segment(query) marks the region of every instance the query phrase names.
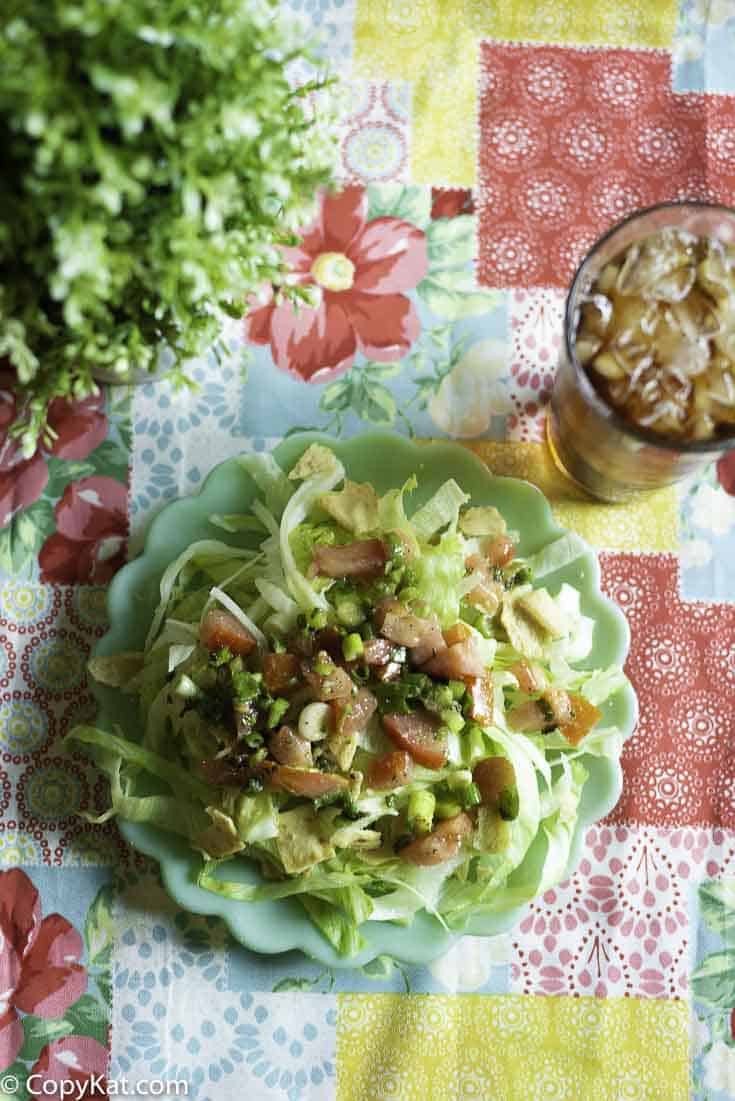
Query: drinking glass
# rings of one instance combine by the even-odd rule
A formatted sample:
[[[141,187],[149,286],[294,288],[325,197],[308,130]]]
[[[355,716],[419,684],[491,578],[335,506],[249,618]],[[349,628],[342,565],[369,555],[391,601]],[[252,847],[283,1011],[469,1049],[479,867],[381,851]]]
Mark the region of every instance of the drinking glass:
[[[576,358],[575,339],[581,301],[605,264],[631,245],[669,226],[735,245],[735,210],[721,205],[684,201],[660,204],[634,213],[608,231],[592,248],[578,268],[566,301],[562,349],[547,419],[547,437],[552,456],[562,471],[592,496],[608,501],[622,501],[641,491],[656,489],[680,481],[724,454],[735,445],[735,435],[688,442],[669,440],[648,429],[631,425],[603,399]]]

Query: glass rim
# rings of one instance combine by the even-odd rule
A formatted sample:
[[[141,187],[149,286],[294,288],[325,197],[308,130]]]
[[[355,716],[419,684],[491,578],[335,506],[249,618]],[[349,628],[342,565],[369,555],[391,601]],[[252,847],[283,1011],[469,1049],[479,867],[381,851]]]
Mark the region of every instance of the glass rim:
[[[667,451],[692,454],[702,454],[722,452],[735,446],[735,429],[728,435],[705,441],[678,441],[667,439],[646,428],[633,425],[624,418],[600,396],[575,354],[573,335],[574,325],[572,306],[587,264],[609,239],[630,223],[658,211],[673,210],[690,207],[700,210],[724,211],[735,220],[735,208],[719,203],[686,199],[666,201],[636,210],[614,224],[593,243],[577,267],[565,301],[564,316],[564,335],[566,352],[575,374],[578,385],[585,398],[598,414],[607,418],[620,431],[647,445]]]

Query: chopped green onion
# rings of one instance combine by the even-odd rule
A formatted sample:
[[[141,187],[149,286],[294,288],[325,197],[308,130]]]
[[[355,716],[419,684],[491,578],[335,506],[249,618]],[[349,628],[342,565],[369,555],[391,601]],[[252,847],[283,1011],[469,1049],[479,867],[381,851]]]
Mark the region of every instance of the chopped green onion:
[[[460,814],[463,808],[458,802],[443,799],[436,802],[435,811],[435,816],[440,819],[447,819],[455,817]]]
[[[268,711],[267,723],[267,727],[271,729],[275,728],[288,710],[290,705],[289,701],[284,698],[276,698],[271,704]]]
[[[226,664],[233,660],[233,655],[230,649],[225,646],[210,654],[210,662],[216,667],[218,667]]]
[[[333,663],[325,661],[317,661],[314,665],[314,672],[321,676],[330,676],[334,671],[334,667]]]
[[[326,627],[328,621],[326,612],[318,609],[314,609],[307,614],[306,619],[307,626],[314,630],[320,630]]]
[[[358,633],[351,633],[342,640],[342,649],[343,655],[346,661],[352,661],[362,656],[364,650],[362,638]]]
[[[461,700],[467,691],[464,682],[456,680],[450,680],[448,686],[450,689],[455,700]]]
[[[428,789],[422,789],[412,793],[409,798],[407,809],[407,823],[409,828],[413,833],[424,834],[430,832],[436,803],[436,799],[433,793]]]
[[[441,712],[441,719],[444,725],[448,728],[451,733],[457,734],[461,732],[465,724],[464,718],[455,709],[446,709]]]
[[[465,809],[468,809],[481,803],[481,794],[478,785],[472,781],[465,789],[463,793],[463,804]]]
[[[519,799],[518,792],[516,787],[507,787],[502,790],[499,797],[498,808],[501,818],[508,821],[514,820],[518,817],[519,811]]]
[[[356,627],[365,621],[365,613],[361,605],[356,599],[348,598],[344,598],[337,603],[336,608],[336,614],[339,621],[346,627]]]

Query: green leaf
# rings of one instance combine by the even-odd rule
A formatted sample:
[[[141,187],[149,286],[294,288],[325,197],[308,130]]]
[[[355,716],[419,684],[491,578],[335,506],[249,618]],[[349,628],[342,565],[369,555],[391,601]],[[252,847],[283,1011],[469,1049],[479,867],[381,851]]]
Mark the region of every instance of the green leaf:
[[[735,952],[724,951],[712,954],[706,957],[698,969],[692,974],[690,984],[693,995],[699,1001],[708,1006],[718,1008],[729,1008],[735,1005]]]
[[[116,441],[108,439],[98,446],[92,453],[90,457],[93,467],[93,474],[110,477],[122,482],[127,482],[129,455]]]
[[[37,556],[36,546],[40,547],[41,540],[37,539],[35,547],[29,547],[18,537],[17,530],[18,517],[15,517],[8,527],[0,532],[0,570],[9,575],[20,578],[29,576],[32,565]]]
[[[434,315],[454,321],[460,319],[489,313],[497,307],[499,300],[498,292],[492,290],[478,289],[474,286],[474,276],[467,269],[446,269],[426,277],[417,287],[417,292]]]
[[[99,966],[103,966],[106,958],[109,962],[109,957],[114,940],[114,926],[112,914],[112,907],[114,895],[112,884],[105,884],[98,891],[86,914],[84,929],[84,939],[89,963]]]
[[[71,1026],[70,1030],[77,1035],[88,1036],[96,1040],[106,1047],[109,1021],[109,1010],[107,1006],[103,1006],[93,995],[87,993],[81,996],[75,1004],[66,1012],[64,1020]]]
[[[356,400],[354,412],[363,419],[379,425],[390,425],[394,423],[397,409],[395,400],[389,390],[381,384],[366,379]]]
[[[702,917],[708,928],[719,935],[727,942],[735,946],[735,878],[729,877],[716,880],[707,880],[699,886],[699,898]]]
[[[431,196],[429,187],[407,186],[400,184],[368,184],[368,219],[372,220],[379,217],[393,217],[403,220],[421,228],[426,228],[431,220]]]
[[[427,229],[428,251],[431,274],[448,267],[458,267],[474,260],[476,251],[475,218],[470,215],[460,215],[453,218],[432,221]]]
[[[27,1079],[31,1069],[19,1058],[0,1073],[0,1083],[2,1080],[15,1079],[18,1083],[18,1088],[13,1090],[12,1094],[8,1092],[4,1092],[0,1086],[0,1101],[27,1101],[31,1096],[27,1087]]]
[[[371,379],[379,379],[395,377],[401,372],[403,365],[403,361],[399,360],[391,363],[378,363],[370,362],[359,368],[360,373],[363,377],[367,376]]]
[[[95,974],[95,980],[105,1005],[110,1009],[112,1005],[112,987],[111,968],[109,967],[105,970]]]
[[[19,1052],[19,1059],[35,1062],[44,1046],[49,1043],[73,1032],[74,1028],[65,1017],[53,1019],[43,1019],[30,1014],[23,1017],[24,1042]]]
[[[343,411],[349,409],[352,402],[352,378],[348,376],[343,379],[326,386],[320,398],[319,407],[322,411],[327,412]]]

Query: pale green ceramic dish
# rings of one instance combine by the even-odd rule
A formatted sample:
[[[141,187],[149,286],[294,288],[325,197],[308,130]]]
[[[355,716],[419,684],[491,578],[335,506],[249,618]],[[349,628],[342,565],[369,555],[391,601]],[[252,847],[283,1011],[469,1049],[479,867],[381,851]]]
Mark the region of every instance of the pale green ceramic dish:
[[[456,938],[423,911],[409,927],[368,921],[363,927],[368,946],[357,958],[339,958],[295,901],[245,903],[228,900],[197,887],[196,876],[200,859],[181,839],[144,825],[120,820],[121,833],[135,848],[159,861],[164,883],[171,896],[187,911],[222,916],[237,941],[258,952],[274,953],[298,949],[330,966],[357,966],[383,954],[408,962],[428,962],[446,952]],[[420,487],[410,500],[414,508],[421,504],[452,475],[476,504],[494,504],[501,510],[511,529],[520,532],[519,554],[532,554],[562,534],[543,495],[527,482],[494,476],[470,452],[454,444],[416,444],[399,437],[374,433],[340,443],[311,433],[290,437],[276,449],[275,458],[287,470],[314,439],[333,447],[353,480],[371,482],[379,493],[401,484],[415,472]],[[95,649],[98,655],[141,649],[157,603],[159,580],[166,566],[192,541],[214,537],[242,545],[242,537],[227,535],[207,522],[211,513],[246,512],[255,492],[255,485],[235,459],[214,468],[197,496],[178,500],[165,507],[150,525],[143,554],[116,574],[109,591],[108,605],[111,628]],[[629,642],[628,626],[621,612],[600,593],[598,563],[591,549],[571,565],[544,580],[553,593],[566,581],[581,591],[583,612],[595,619],[594,647],[584,666],[595,668],[625,661]],[[584,793],[568,871],[576,867],[587,827],[609,812],[620,796],[622,776],[619,764],[589,757],[584,759],[590,774]],[[464,932],[488,936],[511,928],[521,911],[512,905],[512,888],[531,889],[538,883],[546,842],[539,836],[499,899],[499,913],[471,920]],[[109,729],[117,723],[131,739],[138,739],[141,727],[135,703],[115,690],[97,688],[101,725]],[[637,719],[637,703],[631,687],[627,684],[606,706],[605,721],[616,723],[629,737]],[[258,872],[245,859],[226,863],[226,878],[257,881]]]

